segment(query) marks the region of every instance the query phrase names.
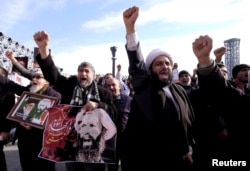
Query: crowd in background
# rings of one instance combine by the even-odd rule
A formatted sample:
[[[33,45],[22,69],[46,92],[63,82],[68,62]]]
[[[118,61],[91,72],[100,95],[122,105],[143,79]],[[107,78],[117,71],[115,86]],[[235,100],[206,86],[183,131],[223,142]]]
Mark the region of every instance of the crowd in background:
[[[141,52],[141,47],[138,34],[136,30],[136,23],[139,16],[139,7],[133,6],[123,11],[123,17],[126,33],[126,50],[129,62],[128,77],[122,74],[122,64],[117,64],[117,71],[115,75],[111,73],[99,74],[95,73],[95,65],[85,61],[79,64],[76,75],[66,76],[61,74],[52,58],[49,46],[50,35],[44,31],[39,31],[34,34],[34,40],[39,50],[36,59],[38,68],[29,71],[17,61],[11,50],[6,50],[5,54],[12,63],[15,69],[12,73],[8,73],[2,66],[0,69],[0,171],[7,171],[4,153],[4,147],[8,141],[9,132],[14,126],[16,130],[14,141],[17,141],[22,171],[44,170],[55,171],[55,163],[38,157],[39,152],[42,146],[43,131],[25,124],[9,121],[6,117],[24,91],[56,97],[60,98],[60,103],[81,106],[86,112],[101,108],[107,112],[117,128],[116,157],[114,164],[74,162],[65,164],[67,171],[89,170],[108,171],[159,170],[212,170],[225,167],[229,167],[237,170],[248,168],[250,164],[249,131],[249,124],[248,120],[250,96],[250,64],[238,64],[232,68],[232,78],[228,78],[227,69],[222,59],[226,51],[225,47],[216,48],[211,55],[213,46],[212,39],[207,35],[196,38],[193,43],[193,52],[198,62],[191,74],[186,70],[178,70],[178,61],[174,61],[174,56],[163,49],[154,49],[144,58]],[[28,79],[28,82],[22,83],[23,78]]]

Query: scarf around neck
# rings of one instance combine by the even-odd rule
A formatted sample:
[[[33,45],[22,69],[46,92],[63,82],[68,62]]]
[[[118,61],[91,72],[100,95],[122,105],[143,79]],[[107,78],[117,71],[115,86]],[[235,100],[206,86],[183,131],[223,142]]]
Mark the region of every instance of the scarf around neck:
[[[72,98],[70,103],[71,105],[82,106],[86,104],[88,100],[89,101],[100,102],[100,98],[98,89],[97,85],[95,81],[94,80],[90,86],[89,86],[87,90],[84,90],[83,86],[82,88],[79,83],[75,86]]]

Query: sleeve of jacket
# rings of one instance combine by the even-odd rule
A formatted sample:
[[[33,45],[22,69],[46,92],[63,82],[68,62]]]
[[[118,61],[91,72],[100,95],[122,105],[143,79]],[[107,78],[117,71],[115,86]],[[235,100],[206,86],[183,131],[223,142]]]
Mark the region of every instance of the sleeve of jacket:
[[[204,68],[201,68],[198,64],[198,69],[197,73],[198,79],[198,83],[201,91],[207,95],[213,95],[211,96],[217,95],[223,92],[228,88],[230,87],[230,85],[224,77],[222,72],[221,72],[219,67],[216,65],[215,61],[212,61],[210,65]]]
[[[147,71],[143,56],[141,51],[140,44],[138,44],[138,48],[134,51],[131,51],[127,49],[127,46],[125,46],[127,52],[129,63],[129,69],[128,67],[129,74],[131,77],[131,82],[133,86],[135,92],[140,91],[143,84],[145,84],[145,80],[146,82],[149,77],[148,72],[149,71]]]
[[[29,91],[28,85],[27,87],[26,87],[16,83],[13,81],[4,76],[0,75],[0,85],[1,85],[6,89],[10,91],[15,93],[16,94],[20,96],[24,91]]]
[[[213,67],[212,71],[207,75],[205,75],[199,72],[201,70],[198,70],[198,81],[201,92],[202,91],[206,98],[213,99],[214,103],[218,103],[219,104],[226,99],[224,98],[228,96],[228,91],[229,91],[233,90],[232,92],[234,91],[231,85],[224,77],[222,73],[217,65],[213,65],[212,67]]]
[[[43,73],[45,78],[50,84],[51,85],[55,86],[57,84],[62,84],[63,82],[63,80],[67,80],[66,77],[62,76],[58,70],[58,69],[55,64],[51,56],[49,55],[46,59],[42,59],[40,54],[39,53],[36,57],[38,63]]]
[[[33,73],[32,75],[33,72],[32,71],[27,69],[22,65],[18,62],[14,64],[13,64],[21,74],[23,76],[29,79],[29,80],[33,80],[32,79]]]

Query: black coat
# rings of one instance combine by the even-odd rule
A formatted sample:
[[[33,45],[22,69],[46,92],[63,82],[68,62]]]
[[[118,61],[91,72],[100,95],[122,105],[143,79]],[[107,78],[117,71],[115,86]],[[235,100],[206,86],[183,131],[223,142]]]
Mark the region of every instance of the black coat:
[[[7,114],[8,115],[15,103],[15,97],[14,93],[8,92],[10,91],[2,90],[1,89],[0,96],[0,132],[8,132],[10,131],[12,122],[10,120],[6,119]]]
[[[51,57],[50,55],[49,57],[45,59],[41,59],[40,53],[36,58],[42,70],[45,77],[50,83],[53,87],[56,90],[62,94],[62,98],[61,103],[64,104],[70,104],[74,90],[74,89],[77,84],[77,76],[75,75],[68,77],[68,78],[60,74]],[[115,106],[113,102],[112,94],[105,88],[99,85],[98,84],[98,89],[100,97],[100,100],[99,107],[102,108],[107,111],[108,114],[110,115],[112,119],[116,119],[117,115],[117,111]]]
[[[146,170],[150,168],[154,168],[154,170],[165,170],[168,168],[181,168],[184,164],[182,160],[183,155],[189,152],[189,146],[193,145],[190,128],[192,121],[193,111],[187,95],[184,89],[179,85],[172,83],[169,87],[178,106],[176,112],[173,106],[166,99],[165,92],[156,88],[150,76],[147,72],[140,48],[140,47],[135,51],[127,51],[129,59],[129,73],[132,77],[131,82],[133,86],[135,93],[133,97],[130,115],[124,134],[125,136],[125,140],[123,149],[124,151],[124,163],[126,170]]]
[[[206,75],[202,75],[198,69],[198,74],[199,86],[202,91],[206,93],[207,98],[212,99],[212,102],[218,106],[217,110],[221,110],[221,116],[225,121],[227,125],[228,133],[228,138],[230,142],[231,155],[230,158],[236,161],[247,161],[249,166],[250,159],[249,155],[250,151],[250,145],[249,147],[250,141],[249,132],[250,128],[249,121],[249,112],[250,96],[242,94],[232,85],[230,81],[226,80],[220,71],[220,69],[214,64],[214,68],[210,74]]]

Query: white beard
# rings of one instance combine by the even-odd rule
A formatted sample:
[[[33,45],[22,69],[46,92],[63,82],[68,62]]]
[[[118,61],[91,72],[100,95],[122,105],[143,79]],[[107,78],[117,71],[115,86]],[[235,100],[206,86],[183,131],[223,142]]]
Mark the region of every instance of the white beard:
[[[82,81],[80,84],[82,88],[85,88],[91,85],[92,81],[90,82],[91,81],[87,81],[87,82],[83,84]]]
[[[30,92],[33,93],[35,93],[42,89],[42,86],[38,85],[32,85],[30,88]]]

